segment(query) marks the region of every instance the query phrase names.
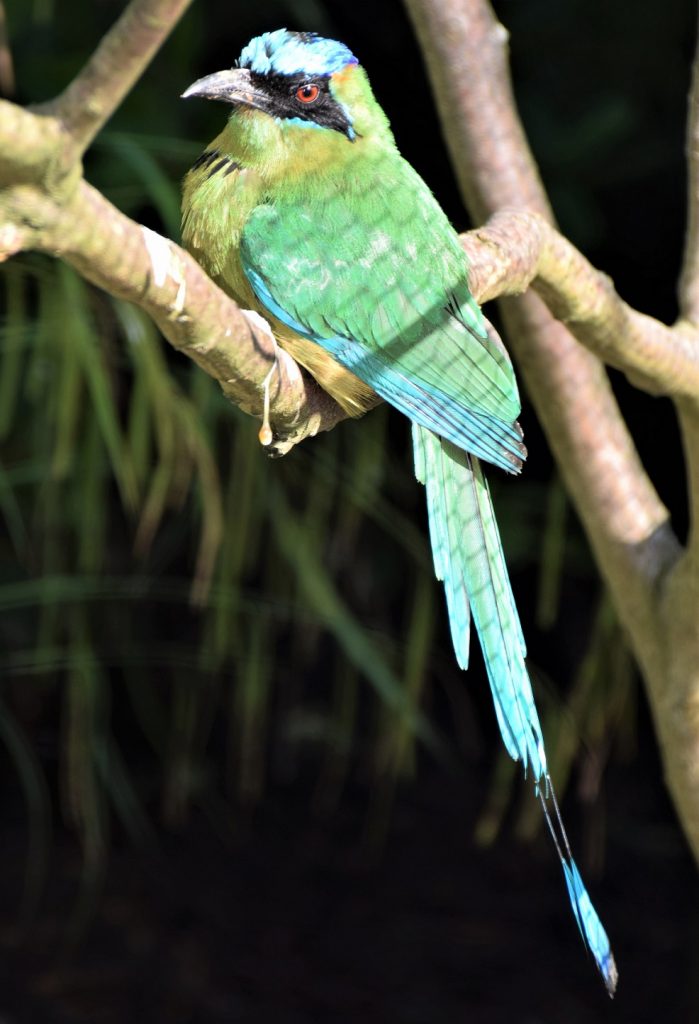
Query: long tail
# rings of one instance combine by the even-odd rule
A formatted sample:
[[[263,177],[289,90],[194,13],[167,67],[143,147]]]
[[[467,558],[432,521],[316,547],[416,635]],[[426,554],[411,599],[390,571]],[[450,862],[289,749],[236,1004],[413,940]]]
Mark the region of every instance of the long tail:
[[[481,644],[499,726],[506,747],[512,759],[521,760],[526,774],[530,769],[560,861],[573,911],[585,944],[593,956],[611,997],[617,985],[617,970],[607,935],[593,906],[574,861],[548,771],[541,728],[524,659],[527,652],[509,580],[489,490],[478,460],[414,423],[413,432],[416,477],[426,486],[431,541],[436,575],[444,582],[452,636],[459,666],[468,668],[470,621],[472,617]]]

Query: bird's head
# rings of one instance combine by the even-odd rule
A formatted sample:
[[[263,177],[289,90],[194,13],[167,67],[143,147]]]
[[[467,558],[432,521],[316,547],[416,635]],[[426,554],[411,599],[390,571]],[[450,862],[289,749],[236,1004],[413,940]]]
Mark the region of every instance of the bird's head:
[[[386,117],[374,98],[366,74],[352,53],[344,44],[309,33],[299,33],[282,29],[255,37],[243,50],[234,68],[209,75],[197,81],[183,93],[183,98],[198,97],[223,101],[234,106],[229,123],[250,158],[273,163],[284,174],[300,162],[303,166],[352,158],[354,148],[394,143]]]

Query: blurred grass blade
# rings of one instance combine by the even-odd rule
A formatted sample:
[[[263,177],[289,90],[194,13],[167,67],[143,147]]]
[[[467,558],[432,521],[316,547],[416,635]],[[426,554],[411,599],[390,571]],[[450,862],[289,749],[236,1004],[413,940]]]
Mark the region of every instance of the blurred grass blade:
[[[240,667],[232,705],[235,750],[237,766],[237,790],[240,801],[247,806],[258,802],[263,793],[265,773],[265,747],[267,716],[269,711],[271,662],[268,638],[269,627],[260,616],[252,620],[246,635],[246,646],[244,662]]]
[[[61,479],[68,475],[75,454],[84,404],[81,400],[85,383],[80,362],[78,348],[72,340],[57,347],[57,357],[61,360],[57,376],[56,395],[55,436],[52,460],[52,475],[57,479]]]
[[[109,506],[107,488],[108,480],[104,447],[96,421],[90,418],[82,435],[79,455],[77,480],[73,481],[73,501],[77,504],[73,518],[77,528],[77,569],[87,575],[96,574],[103,569],[105,559],[108,555],[107,528],[107,512]]]
[[[435,584],[432,578],[420,573],[417,578],[410,617],[405,655],[405,685],[406,693],[416,709],[419,707],[427,674],[427,670],[434,639],[435,615]],[[402,716],[395,723],[392,733],[391,771],[396,774],[413,774],[415,767],[414,734]]]
[[[20,928],[24,930],[29,927],[37,913],[47,876],[51,841],[51,799],[42,768],[36,753],[5,701],[0,697],[0,737],[6,748],[20,780],[27,808],[28,822],[28,847],[25,868],[25,883],[20,908]]]
[[[59,262],[57,269],[64,301],[64,314],[59,329],[65,344],[76,346],[94,410],[124,505],[128,509],[135,509],[137,493],[135,477],[121,430],[113,389],[101,349],[100,340],[88,307],[87,288],[77,274],[64,264]]]
[[[163,817],[168,826],[182,828],[187,822],[192,802],[198,785],[197,760],[193,757],[198,711],[197,689],[193,675],[173,668],[175,680],[173,697],[170,707],[170,731],[167,756],[168,762],[163,799]]]
[[[227,602],[209,600],[205,634],[201,647],[202,667],[209,671],[218,670],[227,658],[233,658],[240,641],[240,629],[238,618],[240,591],[244,574],[248,566],[258,561],[261,530],[261,481],[264,465],[259,456],[259,444],[253,431],[242,429],[235,432],[226,488],[223,500],[223,522],[228,526],[223,532],[215,578],[226,585],[230,598]]]
[[[29,549],[29,539],[20,504],[13,488],[10,475],[0,461],[0,513],[3,518],[17,559],[22,562]]]
[[[355,620],[341,600],[320,559],[318,538],[302,528],[289,508],[280,487],[274,482],[272,490],[272,527],[280,550],[288,562],[294,568],[303,595],[314,612],[336,638],[348,657],[372,684],[385,703],[406,719],[419,738],[432,753],[441,759],[445,759],[445,748],[435,729],[420,712],[413,708],[401,682],[392,671],[367,633]]]
[[[147,385],[142,374],[135,366],[135,376],[130,393],[127,432],[126,436],[139,493],[143,493],[151,468],[153,446],[152,411],[149,404],[149,398]]]
[[[197,422],[196,414],[188,399],[182,398],[180,412],[182,423],[191,447],[193,467],[196,471],[195,490],[200,518],[199,542],[192,584],[191,599],[194,604],[203,606],[207,600],[224,534],[223,496],[218,468],[202,425]]]
[[[520,766],[503,751],[499,750],[496,759],[485,805],[477,821],[474,833],[475,841],[482,846],[489,846],[494,842],[501,829],[510,801],[513,789],[519,777]],[[540,807],[537,801],[533,801],[538,814],[541,815]]]
[[[21,391],[20,384],[24,367],[24,350],[30,339],[28,334],[27,286],[26,275],[21,265],[7,269],[3,274],[6,303],[6,313],[2,331],[0,349],[0,440],[4,440],[12,428]]]
[[[539,567],[539,582],[536,621],[540,629],[548,629],[554,624],[558,611],[561,583],[563,575],[567,525],[568,499],[559,476],[556,473],[548,488],[545,520]]]
[[[329,741],[326,746],[325,757],[314,796],[314,806],[323,813],[329,813],[335,809],[348,776],[356,727],[358,704],[358,672],[354,665],[350,663],[341,650],[338,650],[338,664],[334,679],[333,690],[333,703],[329,728]]]
[[[162,220],[165,231],[172,238],[179,238],[181,217],[179,188],[175,182],[165,173],[151,153],[142,143],[138,136],[127,133],[112,133],[106,132],[100,137],[99,145],[109,153],[112,158],[128,166],[143,186],[143,190]]]
[[[124,761],[114,741],[105,736],[95,752],[95,763],[101,779],[112,800],[113,804],[126,831],[136,845],[155,844],[156,838],[155,830],[131,781]]]
[[[138,444],[133,456],[137,478],[150,477],[147,495],[142,507],[135,543],[136,551],[143,557],[150,547],[168,506],[181,507],[193,483],[201,519],[199,542],[191,595],[194,603],[203,604],[208,594],[223,535],[223,519],[221,485],[211,441],[191,399],[181,391],[169,372],[159,336],[150,320],[138,309],[114,298],[113,306],[128,342],[138,386],[133,392],[129,417],[129,439]],[[151,437],[156,441],[157,465],[146,475],[144,461],[151,446]]]

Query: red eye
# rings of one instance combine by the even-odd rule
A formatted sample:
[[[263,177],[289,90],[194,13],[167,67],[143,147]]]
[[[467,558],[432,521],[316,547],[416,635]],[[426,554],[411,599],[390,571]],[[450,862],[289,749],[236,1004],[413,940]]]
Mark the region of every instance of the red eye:
[[[318,86],[314,84],[307,84],[299,87],[296,91],[296,97],[301,103],[308,104],[313,103],[318,97],[320,93],[320,90]]]

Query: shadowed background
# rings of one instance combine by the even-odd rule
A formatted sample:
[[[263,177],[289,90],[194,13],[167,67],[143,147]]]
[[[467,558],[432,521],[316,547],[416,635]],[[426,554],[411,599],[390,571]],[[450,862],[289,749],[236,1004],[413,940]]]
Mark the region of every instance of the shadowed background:
[[[621,975],[618,999],[610,1005],[583,954],[536,802],[503,756],[479,655],[466,677],[455,668],[439,587],[432,578],[421,489],[413,479],[406,423],[385,408],[305,444],[280,463],[266,461],[256,440],[257,425],[229,406],[206,376],[166,348],[140,313],[85,286],[70,269],[42,258],[21,257],[3,266],[0,353],[0,737],[3,743],[0,791],[0,1010],[8,1021],[422,1021],[695,1020],[699,1009],[697,895],[693,867],[666,797],[643,693],[531,410],[522,415],[530,457],[521,480],[490,474],[554,774],[581,864],[614,943]],[[510,32],[516,96],[562,229],[639,309],[672,321],[684,215],[683,132],[695,27],[692,3],[656,4],[508,2],[495,7]],[[177,99],[194,78],[230,65],[250,36],[281,26],[309,29],[344,40],[364,64],[406,156],[427,179],[459,230],[469,226],[450,171],[417,48],[400,4],[382,0],[370,9],[316,0],[240,5],[198,0],[86,158],[87,177],[127,214],[179,238],[179,179],[223,123],[225,107]],[[6,10],[20,102],[40,101],[57,93],[79,69],[123,4],[82,0],[10,0]],[[681,535],[687,526],[679,442],[670,403],[637,394],[615,374],[614,382],[642,456]]]

